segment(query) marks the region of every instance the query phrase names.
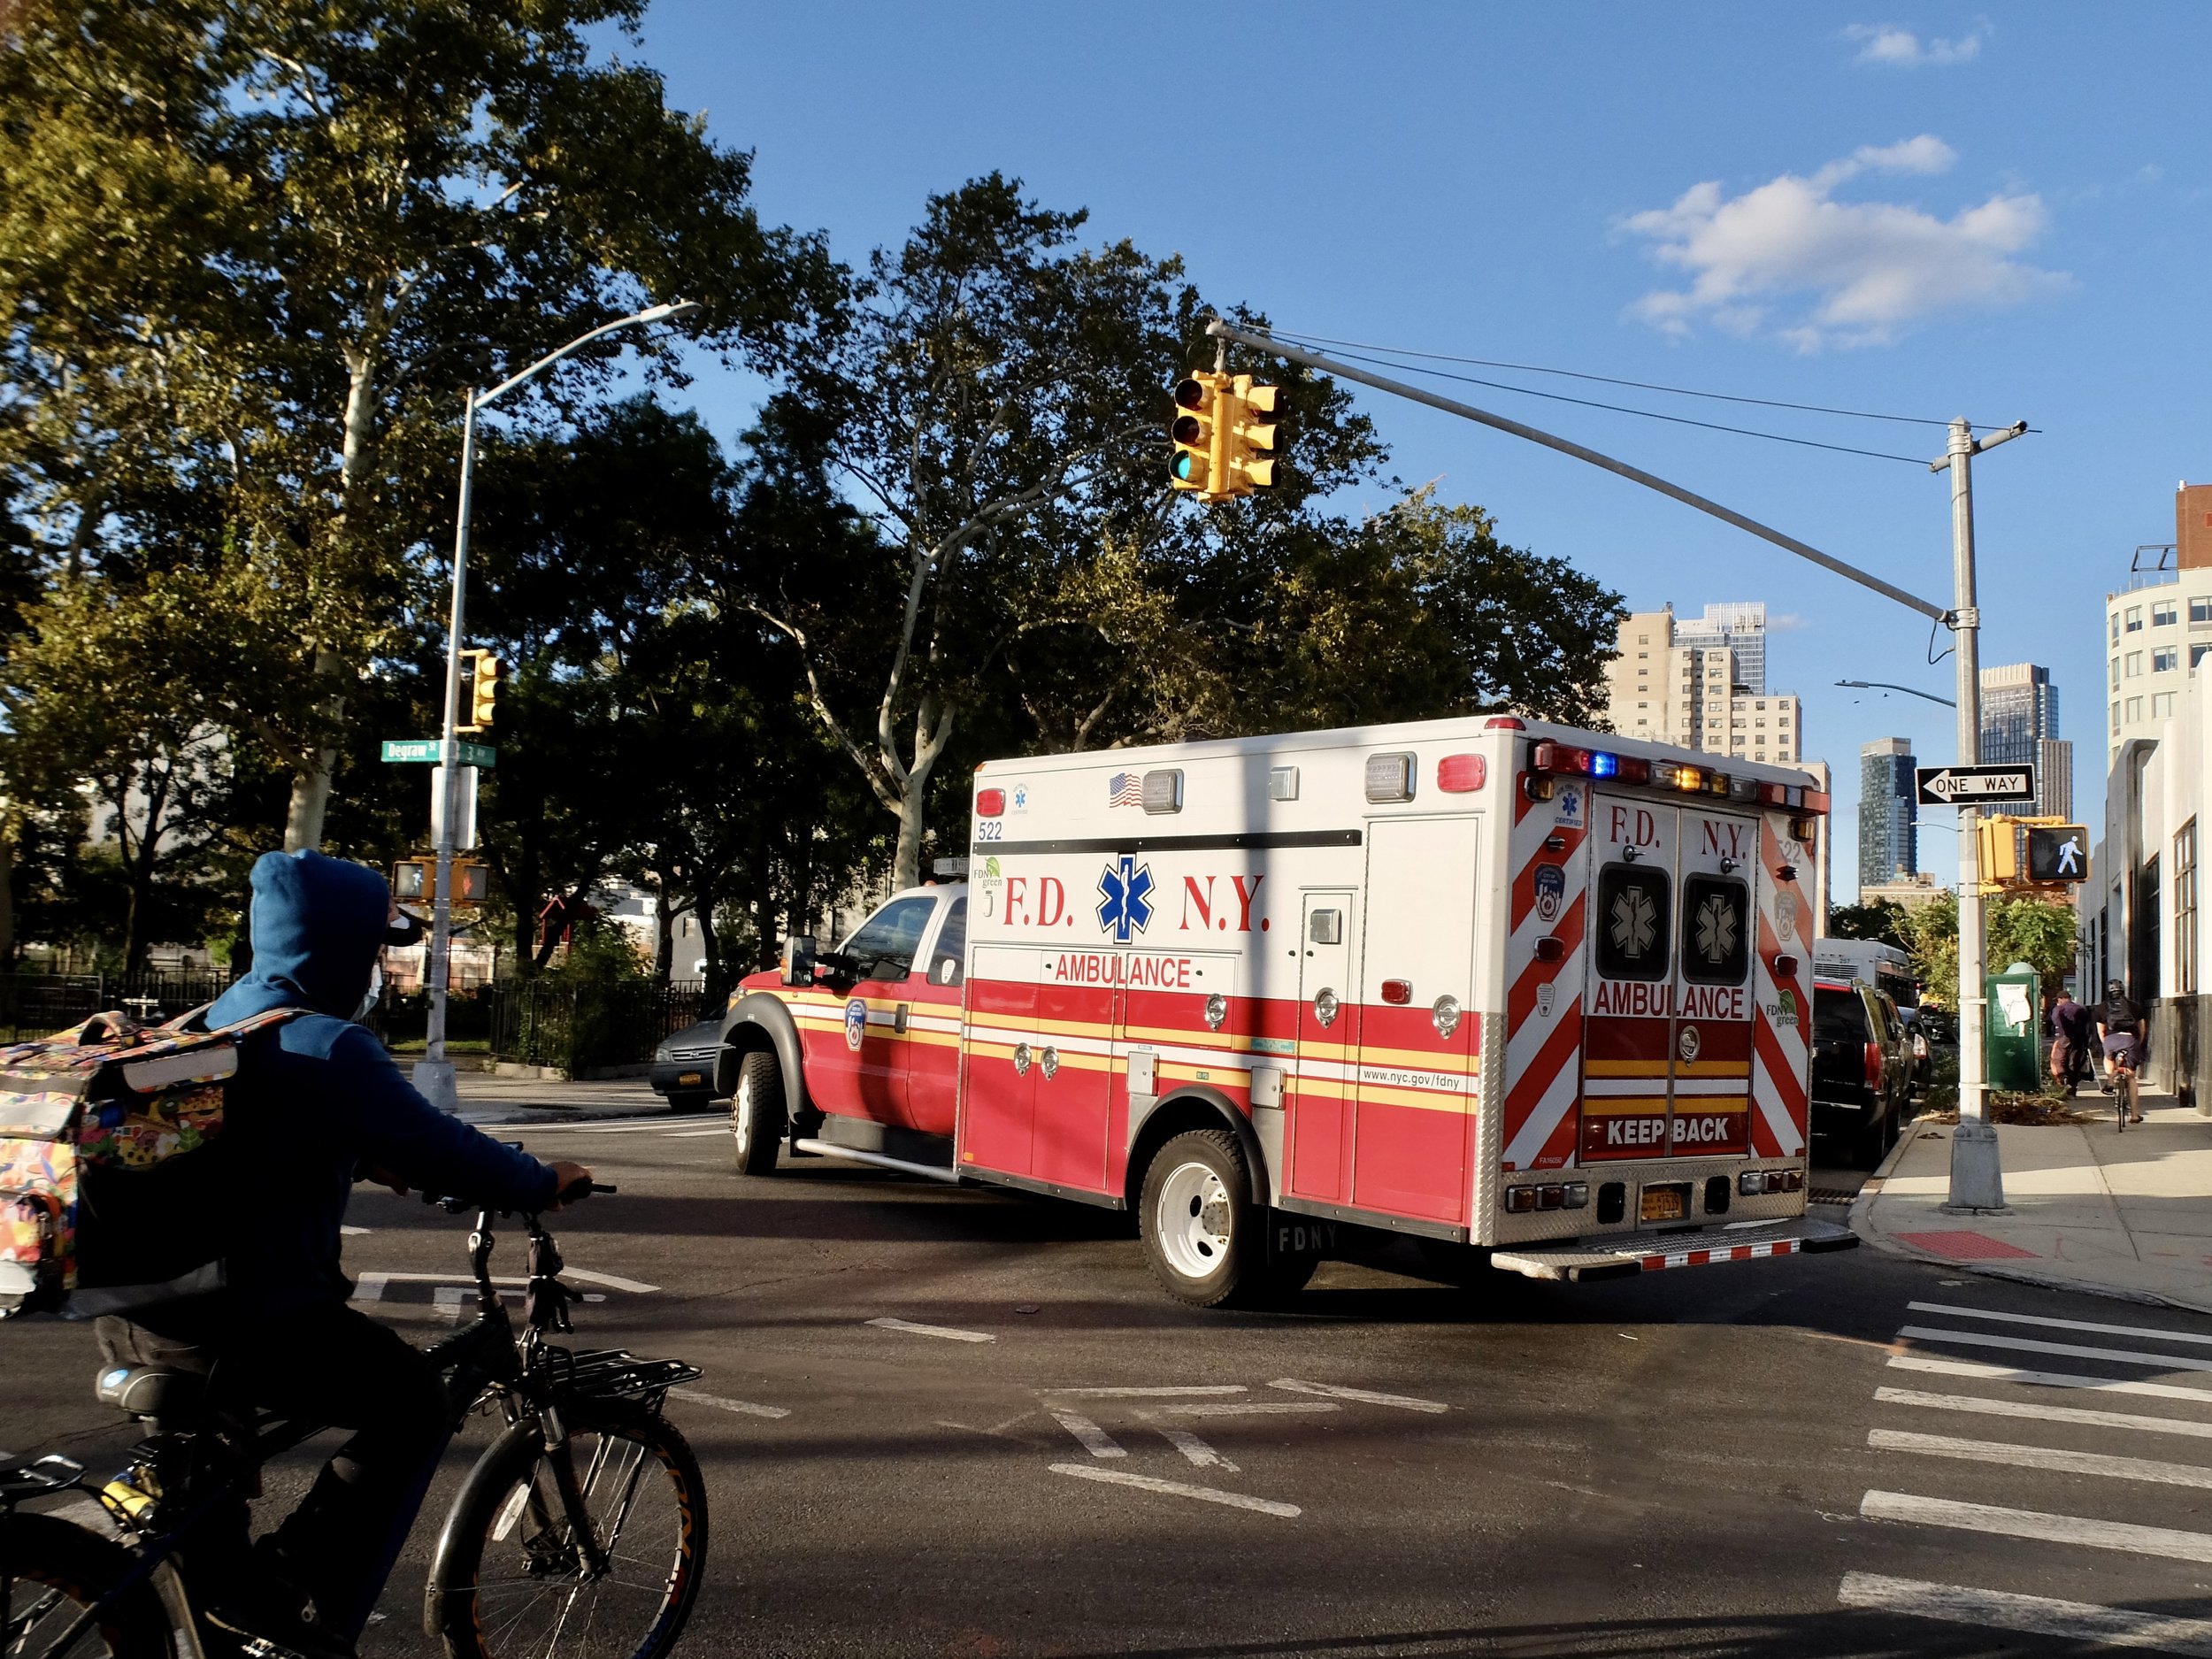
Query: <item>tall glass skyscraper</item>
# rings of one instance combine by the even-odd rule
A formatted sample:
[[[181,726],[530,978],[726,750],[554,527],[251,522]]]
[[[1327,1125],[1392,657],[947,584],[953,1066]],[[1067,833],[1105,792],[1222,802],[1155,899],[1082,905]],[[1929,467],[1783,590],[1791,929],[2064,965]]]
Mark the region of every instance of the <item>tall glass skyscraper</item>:
[[[1980,757],[1983,763],[2034,764],[2038,769],[2038,814],[2062,818],[2072,817],[2071,746],[2059,738],[2058,692],[2046,666],[2024,663],[1985,668],[1981,671]]]
[[[1767,607],[1763,602],[1708,603],[1701,618],[1678,618],[1674,625],[1674,645],[1708,649],[1725,648],[1734,652],[1734,682],[1730,690],[1756,695],[1766,695]]]
[[[1900,870],[1909,873],[1916,869],[1915,757],[1909,739],[1883,737],[1862,748],[1862,789],[1859,813],[1858,858],[1859,882],[1862,887],[1890,883]]]

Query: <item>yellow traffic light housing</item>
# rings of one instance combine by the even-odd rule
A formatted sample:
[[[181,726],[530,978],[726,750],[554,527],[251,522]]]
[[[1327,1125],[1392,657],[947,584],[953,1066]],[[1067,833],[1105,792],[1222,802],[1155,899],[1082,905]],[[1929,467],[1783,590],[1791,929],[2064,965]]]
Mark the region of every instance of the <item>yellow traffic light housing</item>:
[[[472,650],[463,654],[473,659],[470,666],[466,699],[466,719],[457,724],[457,732],[480,733],[490,728],[495,715],[497,690],[503,673],[503,664],[487,651]]]
[[[1256,385],[1250,376],[1239,375],[1233,381],[1224,417],[1230,436],[1229,472],[1225,482],[1225,493],[1241,495],[1273,486],[1278,430],[1275,416],[1279,388],[1271,385]]]
[[[1978,879],[1984,887],[2017,881],[2022,877],[2018,855],[2018,819],[2010,817],[1984,816],[1976,824]]]
[[[1226,492],[1221,487],[1227,474],[1227,434],[1222,423],[1224,394],[1231,382],[1228,375],[1209,372],[1194,372],[1178,382],[1173,394],[1176,409],[1170,431],[1175,448],[1171,465],[1171,483],[1175,489],[1196,492],[1202,502],[1222,499]]]

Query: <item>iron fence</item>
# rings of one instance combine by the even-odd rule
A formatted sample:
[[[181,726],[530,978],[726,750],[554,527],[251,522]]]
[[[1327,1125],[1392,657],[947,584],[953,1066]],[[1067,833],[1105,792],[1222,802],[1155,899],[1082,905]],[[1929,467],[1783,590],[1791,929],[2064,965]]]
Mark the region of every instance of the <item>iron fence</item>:
[[[490,1051],[500,1060],[556,1067],[569,1073],[645,1063],[663,1039],[718,1011],[718,1000],[709,998],[703,981],[585,985],[540,980],[501,982],[491,987],[487,999]]]
[[[0,1041],[34,1041],[81,1025],[96,1012],[119,1010],[149,1025],[172,1019],[215,999],[233,982],[226,973],[143,971],[119,974],[0,974]]]

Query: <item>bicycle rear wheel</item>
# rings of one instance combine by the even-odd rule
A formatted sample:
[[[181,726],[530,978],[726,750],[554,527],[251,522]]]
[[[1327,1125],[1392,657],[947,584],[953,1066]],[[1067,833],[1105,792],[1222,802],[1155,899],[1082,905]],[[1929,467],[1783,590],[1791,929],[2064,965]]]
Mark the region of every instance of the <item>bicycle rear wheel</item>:
[[[594,1537],[609,1561],[606,1572],[593,1574],[565,1509],[535,1423],[519,1425],[494,1444],[472,1471],[454,1505],[432,1570],[426,1603],[426,1631],[442,1637],[452,1659],[656,1659],[673,1647],[695,1598],[707,1548],[708,1515],[703,1479],[692,1449],[674,1426],[651,1410],[625,1402],[579,1402],[567,1416],[570,1451]]]
[[[63,1636],[135,1565],[132,1556],[114,1542],[58,1517],[41,1513],[0,1514],[0,1606],[4,1606],[5,1624],[0,1627],[0,1655],[29,1659],[65,1652],[69,1659],[108,1654],[122,1659],[165,1659],[173,1651],[168,1623],[156,1594],[142,1582],[104,1609],[89,1629],[62,1648]]]

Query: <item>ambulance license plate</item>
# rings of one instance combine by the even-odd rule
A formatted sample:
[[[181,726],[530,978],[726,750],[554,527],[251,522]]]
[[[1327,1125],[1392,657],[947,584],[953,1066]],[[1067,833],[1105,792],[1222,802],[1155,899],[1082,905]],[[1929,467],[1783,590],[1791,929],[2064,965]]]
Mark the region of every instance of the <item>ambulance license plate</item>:
[[[678,1081],[680,1086],[695,1086],[703,1082],[703,1074],[696,1071],[688,1071],[679,1074]]]
[[[1683,1218],[1687,1215],[1689,1189],[1686,1183],[1646,1186],[1640,1193],[1640,1218],[1646,1223],[1671,1221]]]

